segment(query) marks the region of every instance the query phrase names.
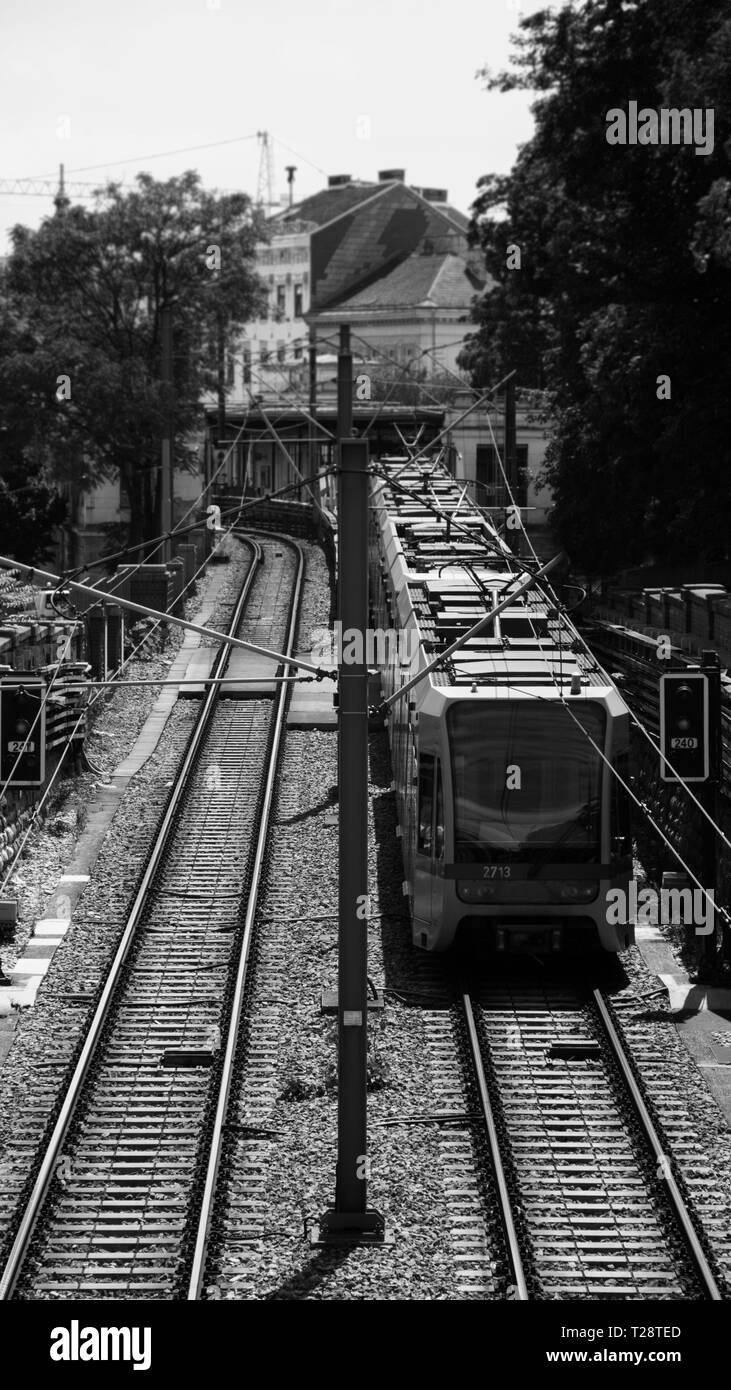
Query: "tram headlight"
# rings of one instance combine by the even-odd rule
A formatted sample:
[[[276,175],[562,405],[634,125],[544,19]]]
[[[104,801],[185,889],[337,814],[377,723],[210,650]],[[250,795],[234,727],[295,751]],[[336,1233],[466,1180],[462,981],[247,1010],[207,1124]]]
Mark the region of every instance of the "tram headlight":
[[[492,900],[496,897],[495,884],[478,880],[460,880],[457,885],[458,895],[463,901],[473,903],[480,903]]]
[[[567,882],[561,885],[559,897],[562,902],[584,903],[591,901],[597,896],[598,884],[594,882],[585,882]]]

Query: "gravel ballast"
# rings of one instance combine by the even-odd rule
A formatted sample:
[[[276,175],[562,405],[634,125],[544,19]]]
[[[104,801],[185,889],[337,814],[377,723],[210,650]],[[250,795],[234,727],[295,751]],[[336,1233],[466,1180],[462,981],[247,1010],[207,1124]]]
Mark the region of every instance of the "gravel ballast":
[[[312,1250],[304,1232],[334,1201],[337,1098],[335,1019],[321,1013],[321,992],[337,985],[337,738],[331,731],[291,729],[286,735],[250,984],[240,1072],[233,1100],[225,1215],[212,1255],[207,1297],[242,1300],[452,1300],[460,1298],[448,1211],[448,1178],[443,1163],[441,1101],[430,1053],[427,1015],[449,1003],[449,971],[411,947],[386,733],[371,734],[369,848],[371,911],[368,973],[386,997],[386,1011],[370,1014],[369,1099],[370,1204],[383,1212],[394,1243],[385,1249]],[[24,1013],[0,1078],[0,1201],[0,1236],[6,1236],[30,1163],[90,1015],[91,1003],[124,922],[130,898],[195,715],[194,703],[178,700],[156,752],[129,785],[64,945],[58,949],[34,1010]],[[634,1045],[660,1051],[676,1084],[694,1147],[680,1155],[690,1177],[704,1178],[706,1211],[715,1211],[717,1240],[731,1231],[725,1194],[731,1192],[731,1136],[699,1073],[654,995],[655,981],[634,949],[621,958],[628,973],[623,1020]],[[74,830],[41,831],[18,872],[25,881],[20,934],[5,950],[11,964],[74,844]],[[307,652],[313,629],[332,621],[328,570],[321,549],[305,545],[308,563],[298,648]],[[143,696],[148,713],[156,692],[127,692],[113,698],[132,701],[130,709],[108,706],[93,756],[107,772],[130,750],[131,708]],[[83,778],[74,791],[81,803],[88,784]]]
[[[116,811],[89,882],[75,907],[71,926],[54,956],[33,1008],[20,1009],[12,1045],[0,1072],[0,1245],[6,1243],[18,1198],[91,1018],[94,999],[109,967],[157,826],[167,803],[170,789],[196,719],[197,702],[177,700],[155,751],[129,784]],[[19,919],[11,940],[4,944],[1,961],[9,967],[22,953],[73,852],[86,806],[98,784],[98,776],[86,773],[62,783],[48,822],[35,828],[14,877],[19,901]],[[108,702],[98,701],[96,719],[108,737],[89,742],[104,779],[130,751],[159,693],[159,687],[121,687]],[[208,625],[225,629],[249,564],[249,549],[236,543]],[[129,679],[164,678],[180,641],[180,629],[171,628],[167,652],[129,663]],[[206,601],[205,580],[185,613],[191,622]],[[57,833],[59,819],[75,827]]]

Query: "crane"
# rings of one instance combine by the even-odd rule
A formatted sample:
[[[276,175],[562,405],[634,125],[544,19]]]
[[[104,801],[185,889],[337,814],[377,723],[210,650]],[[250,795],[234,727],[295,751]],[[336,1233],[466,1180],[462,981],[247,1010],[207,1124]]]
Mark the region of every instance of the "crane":
[[[257,184],[256,204],[264,209],[266,213],[276,206],[273,196],[273,167],[272,152],[269,132],[260,130],[256,134],[261,143],[260,159]]]
[[[0,193],[15,195],[51,197],[58,203],[68,204],[69,196],[80,199],[87,198],[92,199],[99,194],[99,183],[79,182],[66,183],[63,163],[59,167],[59,180],[56,186],[52,180],[41,178],[0,179]]]
[[[0,179],[0,193],[15,195],[57,197],[59,190],[52,180],[36,179]],[[73,182],[65,185],[65,193],[76,198],[92,198],[94,194],[93,190],[98,189],[98,185],[89,183],[77,183]]]

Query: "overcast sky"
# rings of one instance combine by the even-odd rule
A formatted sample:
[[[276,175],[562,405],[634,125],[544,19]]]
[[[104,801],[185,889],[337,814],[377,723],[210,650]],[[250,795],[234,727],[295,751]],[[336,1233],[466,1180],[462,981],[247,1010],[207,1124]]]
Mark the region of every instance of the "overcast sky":
[[[256,131],[267,130],[272,136],[275,199],[286,192],[285,164],[297,164],[295,191],[301,197],[325,185],[326,174],[343,173],[371,180],[382,168],[405,167],[407,182],[447,188],[452,202],[467,213],[482,173],[509,170],[519,145],[532,134],[529,93],[486,94],[474,73],[486,63],[498,70],[508,62],[510,35],[520,15],[543,7],[530,0],[73,0],[2,0],[0,7],[0,179],[47,176],[55,181],[62,161],[71,180],[103,182],[108,176],[128,181],[142,168],[161,179],[196,167],[207,186],[256,193],[260,154]],[[8,229],[18,221],[34,226],[53,209],[48,199],[0,193],[0,254],[9,250]],[[215,148],[176,153],[193,146],[226,141]]]

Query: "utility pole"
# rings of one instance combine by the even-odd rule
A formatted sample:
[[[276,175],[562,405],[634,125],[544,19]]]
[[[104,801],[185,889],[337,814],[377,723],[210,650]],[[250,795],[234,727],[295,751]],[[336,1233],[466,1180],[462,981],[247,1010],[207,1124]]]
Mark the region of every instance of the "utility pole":
[[[220,313],[217,317],[217,338],[216,342],[217,364],[217,436],[218,446],[225,449],[226,429],[225,361],[225,337],[223,317]]]
[[[519,487],[517,464],[516,421],[516,403],[515,374],[511,373],[505,384],[504,446],[503,451],[504,468],[509,487],[509,495],[506,499],[506,517],[508,506],[512,505],[510,498],[511,494],[513,503],[520,508],[524,500]],[[525,552],[522,536],[524,514],[521,510],[518,514],[520,529],[513,532],[515,543],[515,552],[519,556]]]
[[[314,480],[318,471],[316,426],[317,394],[317,336],[315,327],[310,325],[308,335],[309,400],[309,414],[311,418],[309,422],[307,477]]]
[[[511,492],[517,503],[519,501],[516,495],[518,480],[517,476],[516,417],[515,377],[512,373],[505,384],[504,446],[503,451],[505,470]]]
[[[173,477],[174,455],[174,412],[173,401],[174,381],[173,356],[172,312],[170,308],[163,308],[161,314],[162,380],[165,397],[164,422],[160,482],[160,534],[170,533],[173,528],[173,502],[174,492]],[[162,561],[166,563],[172,559],[172,541],[165,540],[161,548]]]
[[[339,503],[338,508],[338,614],[342,632],[355,630],[362,637],[358,661],[344,663],[341,643],[338,676],[339,742],[339,968],[337,1006],[338,1029],[338,1147],[335,1206],[324,1213],[312,1235],[317,1244],[383,1244],[386,1230],[381,1214],[367,1207],[368,1156],[367,1151],[367,1030],[368,1008],[367,952],[368,932],[368,672],[365,649],[368,618],[368,442],[352,439],[352,362],[349,327],[341,325],[338,370]]]

